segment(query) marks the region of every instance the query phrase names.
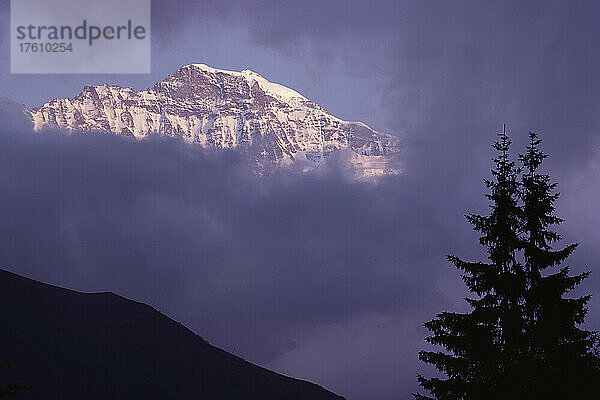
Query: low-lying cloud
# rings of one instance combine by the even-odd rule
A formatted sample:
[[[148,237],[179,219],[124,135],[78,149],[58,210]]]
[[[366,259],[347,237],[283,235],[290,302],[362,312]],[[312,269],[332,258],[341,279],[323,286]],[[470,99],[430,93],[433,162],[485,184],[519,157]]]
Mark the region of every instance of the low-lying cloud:
[[[442,218],[431,209],[437,201],[427,194],[427,185],[415,184],[410,177],[392,177],[376,185],[354,182],[335,175],[277,175],[269,179],[256,179],[241,155],[230,151],[211,154],[176,141],[156,139],[139,142],[108,134],[62,134],[3,129],[0,135],[0,264],[7,269],[41,280],[84,291],[112,291],[152,305],[195,330],[211,342],[255,362],[293,375],[309,378],[346,395],[366,395],[367,387],[379,387],[380,399],[397,390],[400,383],[414,387],[416,342],[421,336],[420,322],[448,300],[448,288],[456,288],[456,278],[442,257],[460,244],[453,225],[462,219],[460,213]]]

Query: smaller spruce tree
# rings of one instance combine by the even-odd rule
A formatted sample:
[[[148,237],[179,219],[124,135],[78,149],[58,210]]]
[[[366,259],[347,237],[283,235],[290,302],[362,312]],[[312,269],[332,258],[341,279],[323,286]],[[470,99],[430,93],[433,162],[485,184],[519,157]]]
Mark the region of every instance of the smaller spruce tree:
[[[576,394],[589,398],[600,396],[600,359],[598,355],[598,334],[578,327],[584,322],[590,295],[574,298],[564,297],[589,276],[590,272],[572,275],[568,266],[559,267],[577,248],[578,242],[559,249],[553,249],[552,245],[560,241],[562,237],[550,227],[563,223],[563,219],[554,215],[555,208],[554,204],[560,195],[555,191],[557,183],[551,181],[550,176],[539,172],[540,165],[547,156],[540,148],[541,141],[535,132],[529,132],[530,141],[525,153],[518,156],[524,168],[521,180],[521,196],[523,211],[523,256],[527,274],[526,312],[527,328],[524,336],[527,341],[521,375],[527,382],[526,392],[533,398],[554,399],[569,398]]]

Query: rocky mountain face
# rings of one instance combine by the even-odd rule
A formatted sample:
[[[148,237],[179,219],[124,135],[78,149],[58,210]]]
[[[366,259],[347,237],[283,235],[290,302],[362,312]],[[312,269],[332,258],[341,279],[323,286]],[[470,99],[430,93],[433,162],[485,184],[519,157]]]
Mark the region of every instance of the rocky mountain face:
[[[177,137],[208,149],[237,148],[247,153],[255,163],[258,172],[277,167],[291,167],[307,171],[315,168],[331,159],[342,159],[359,176],[397,174],[396,160],[400,147],[399,140],[393,136],[376,132],[363,123],[340,120],[315,103],[289,88],[268,81],[253,71],[247,70],[240,72],[219,70],[203,64],[186,65],[152,87],[141,91],[117,86],[86,86],[82,92],[73,99],[55,99],[38,108],[26,111],[31,117],[35,130],[54,128],[69,131],[103,131],[142,139],[154,135]],[[342,156],[331,158],[335,154]]]

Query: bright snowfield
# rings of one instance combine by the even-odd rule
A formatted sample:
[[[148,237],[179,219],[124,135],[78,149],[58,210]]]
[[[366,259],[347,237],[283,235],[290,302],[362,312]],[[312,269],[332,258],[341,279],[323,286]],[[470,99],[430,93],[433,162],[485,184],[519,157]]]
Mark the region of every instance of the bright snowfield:
[[[305,171],[313,170],[330,159],[348,166],[355,177],[398,174],[400,170],[397,162],[400,145],[398,138],[387,134],[378,133],[363,123],[340,120],[292,89],[270,82],[255,72],[248,70],[240,72],[216,69],[203,64],[194,64],[184,66],[152,87],[141,91],[117,86],[87,86],[74,99],[55,99],[38,108],[25,111],[31,115],[35,131],[51,128],[67,131],[101,131],[130,136],[141,139],[154,135],[177,137],[209,149],[239,148],[247,152],[255,162],[259,173],[278,167],[293,167]]]

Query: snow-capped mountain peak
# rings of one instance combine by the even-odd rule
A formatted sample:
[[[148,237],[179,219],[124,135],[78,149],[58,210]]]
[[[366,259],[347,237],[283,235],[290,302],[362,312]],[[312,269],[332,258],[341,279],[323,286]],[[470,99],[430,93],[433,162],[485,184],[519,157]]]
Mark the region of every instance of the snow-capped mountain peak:
[[[344,158],[360,176],[380,175],[399,172],[394,162],[400,147],[399,139],[391,135],[379,133],[362,123],[340,120],[315,103],[293,90],[277,83],[272,83],[252,70],[234,71],[221,70],[204,64],[190,64],[182,67],[152,87],[141,91],[112,85],[85,86],[82,92],[71,99],[55,99],[38,108],[27,110],[37,131],[50,127],[68,131],[100,131],[131,136],[140,139],[153,135],[173,136],[208,149],[237,148],[249,154],[256,162],[258,172],[277,167],[288,166],[309,170],[331,158],[334,153],[343,150],[350,155]]]
[[[299,93],[289,88],[279,84],[270,82],[259,74],[249,69],[244,70],[240,72],[214,68],[204,64],[190,64],[181,68],[186,69],[197,68],[212,74],[222,73],[234,76],[242,76],[248,83],[251,87],[256,82],[265,93],[273,96],[283,101],[288,101],[292,99],[297,99],[308,100]]]

